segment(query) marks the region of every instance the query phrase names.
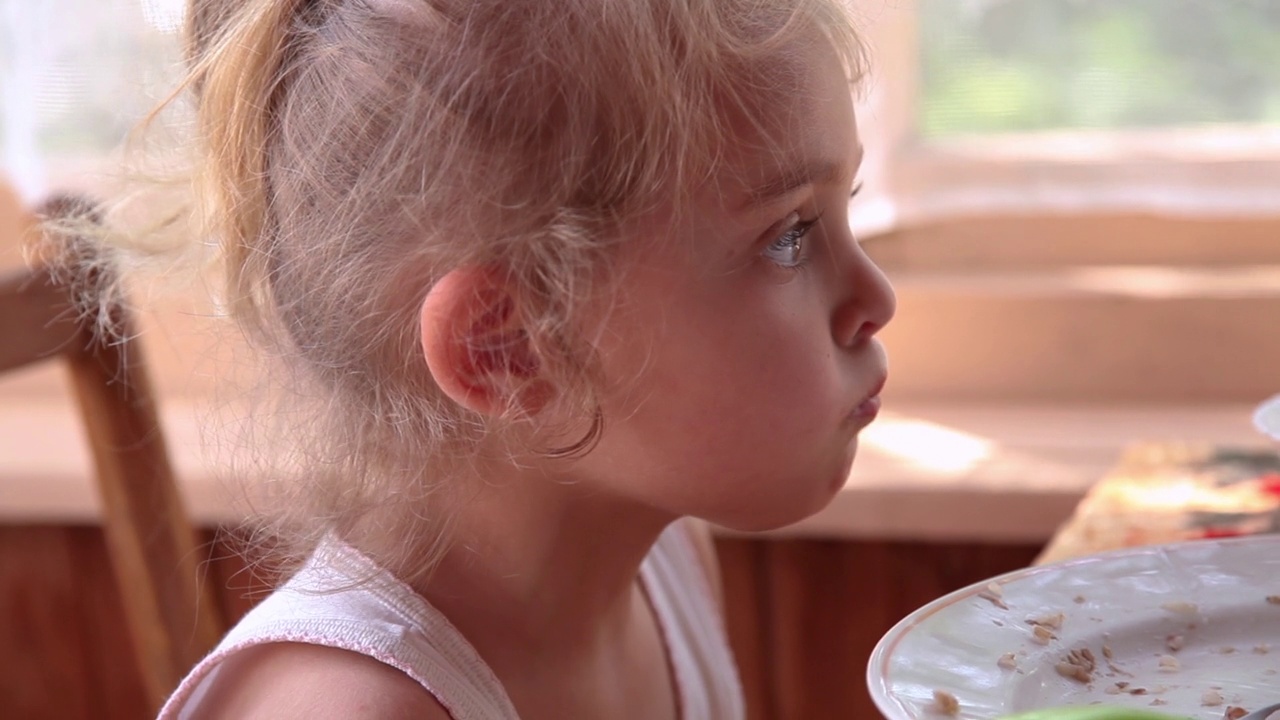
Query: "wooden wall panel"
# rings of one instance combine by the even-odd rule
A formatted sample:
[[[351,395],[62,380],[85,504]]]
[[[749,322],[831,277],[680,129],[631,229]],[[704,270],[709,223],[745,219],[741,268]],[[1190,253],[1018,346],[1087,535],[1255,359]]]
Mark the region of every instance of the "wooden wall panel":
[[[910,611],[944,594],[989,577],[1030,565],[1040,546],[944,545],[896,542],[722,539],[718,541],[726,582],[727,614],[735,652],[757,653],[758,657],[741,658],[753,720],[872,720],[878,717],[866,688],[865,673],[870,654],[879,638]],[[727,579],[754,575],[755,596],[749,596],[744,582],[729,583]],[[766,687],[749,687],[764,682]]]
[[[0,526],[0,717],[10,720],[138,720],[149,716],[141,677],[135,663],[116,583],[110,567],[102,531],[99,527]],[[220,599],[232,619],[238,619],[262,593],[265,584],[245,569],[245,564],[224,537],[215,541],[215,533],[207,532],[202,550],[215,560],[207,565],[209,578],[220,590]]]
[[[0,715],[17,720],[73,720],[95,718],[139,718],[146,714],[145,694],[123,618],[123,612],[100,531],[96,528],[26,527],[0,527],[0,633]]]

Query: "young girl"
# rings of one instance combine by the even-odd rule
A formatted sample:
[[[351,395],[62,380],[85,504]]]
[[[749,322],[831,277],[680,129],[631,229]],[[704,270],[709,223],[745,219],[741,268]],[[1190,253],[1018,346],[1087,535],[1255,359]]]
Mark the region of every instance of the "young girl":
[[[743,718],[743,700],[720,618],[714,556],[696,519],[743,531],[777,528],[817,512],[840,490],[854,458],[857,433],[876,416],[887,363],[875,336],[894,314],[891,289],[851,236],[846,213],[860,157],[849,86],[863,73],[862,54],[840,0],[237,0],[194,12],[191,90],[197,101],[200,154],[195,186],[204,236],[217,238],[226,265],[229,308],[297,381],[293,459],[304,464],[276,535],[305,558],[287,583],[252,611],[181,684],[160,715],[165,718],[639,718]]]

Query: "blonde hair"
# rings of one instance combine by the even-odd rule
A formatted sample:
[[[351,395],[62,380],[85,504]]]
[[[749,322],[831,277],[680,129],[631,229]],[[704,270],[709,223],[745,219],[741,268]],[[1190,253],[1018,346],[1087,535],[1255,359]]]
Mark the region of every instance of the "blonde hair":
[[[519,293],[515,307],[548,376],[583,418],[592,416],[598,378],[589,341],[573,331],[581,306],[608,291],[609,252],[627,220],[682,197],[679,189],[710,177],[730,138],[729,115],[748,115],[761,99],[785,90],[799,44],[821,33],[838,49],[852,82],[863,74],[864,55],[840,0],[198,0],[189,27],[190,90],[196,97],[195,234],[218,241],[230,312],[273,357],[287,361],[309,409],[289,415],[308,418],[293,449],[302,471],[271,531],[302,555],[330,528],[348,532],[376,517],[379,559],[410,580],[426,574],[448,540],[449,484],[491,425],[449,401],[433,384],[419,348],[417,312],[434,281],[455,267],[484,264],[502,269]],[[569,454],[590,450],[590,437],[571,445]]]

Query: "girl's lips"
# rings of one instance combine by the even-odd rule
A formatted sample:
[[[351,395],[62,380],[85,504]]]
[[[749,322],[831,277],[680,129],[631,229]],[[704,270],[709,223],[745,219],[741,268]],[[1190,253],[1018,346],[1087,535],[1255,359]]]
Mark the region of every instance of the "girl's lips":
[[[873,418],[879,413],[881,406],[881,399],[878,394],[870,397],[865,400],[854,409],[851,415],[856,418]]]
[[[849,417],[855,419],[874,419],[879,412],[881,407],[881,401],[880,394],[885,386],[887,381],[887,377],[880,380],[874,387],[867,397],[852,410]]]

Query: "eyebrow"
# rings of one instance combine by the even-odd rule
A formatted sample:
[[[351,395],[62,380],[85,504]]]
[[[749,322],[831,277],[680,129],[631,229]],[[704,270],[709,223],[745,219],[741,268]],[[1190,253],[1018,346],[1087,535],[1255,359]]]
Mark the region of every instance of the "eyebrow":
[[[812,184],[833,184],[846,179],[844,163],[827,159],[819,159],[793,164],[786,169],[774,175],[748,191],[746,204],[749,206],[766,204],[790,193],[801,187]],[[858,146],[855,155],[856,161],[852,167],[860,165],[864,150]]]

